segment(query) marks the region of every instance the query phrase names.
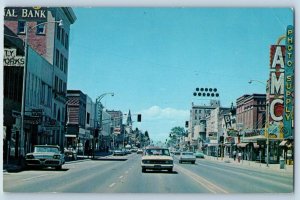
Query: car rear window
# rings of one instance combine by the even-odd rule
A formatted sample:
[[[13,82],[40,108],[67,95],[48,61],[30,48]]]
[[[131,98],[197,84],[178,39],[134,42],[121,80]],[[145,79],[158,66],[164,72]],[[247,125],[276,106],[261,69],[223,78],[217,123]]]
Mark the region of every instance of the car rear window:
[[[148,149],[145,151],[145,155],[161,155],[170,156],[169,150],[167,149]]]
[[[193,155],[193,153],[187,152],[183,152],[182,155]]]

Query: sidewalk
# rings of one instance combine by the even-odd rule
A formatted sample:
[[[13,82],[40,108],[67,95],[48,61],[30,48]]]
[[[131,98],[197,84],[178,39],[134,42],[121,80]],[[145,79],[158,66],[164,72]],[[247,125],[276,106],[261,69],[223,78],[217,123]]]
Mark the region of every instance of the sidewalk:
[[[237,159],[236,158],[235,162],[233,158],[225,158],[209,156],[205,156],[205,159],[220,162],[227,163],[231,165],[234,165],[242,167],[254,168],[259,169],[266,170],[270,170],[274,171],[283,172],[293,173],[293,165],[289,165],[285,164],[284,167],[284,169],[280,169],[280,164],[269,164],[268,167],[266,163],[260,163],[255,161],[241,160],[239,163]]]

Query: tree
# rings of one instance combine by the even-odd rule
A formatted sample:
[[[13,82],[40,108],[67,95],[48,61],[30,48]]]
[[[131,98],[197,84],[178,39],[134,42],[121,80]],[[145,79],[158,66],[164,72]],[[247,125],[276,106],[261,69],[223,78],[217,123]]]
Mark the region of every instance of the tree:
[[[170,134],[169,135],[169,140],[165,142],[167,143],[166,144],[169,146],[173,146],[177,145],[178,141],[178,140],[180,137],[185,135],[185,129],[182,127],[173,127],[171,130]]]

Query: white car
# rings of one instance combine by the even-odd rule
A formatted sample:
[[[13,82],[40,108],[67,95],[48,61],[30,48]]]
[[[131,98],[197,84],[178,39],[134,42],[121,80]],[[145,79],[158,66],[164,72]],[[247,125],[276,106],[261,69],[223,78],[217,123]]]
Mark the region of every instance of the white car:
[[[168,170],[168,172],[172,172],[173,170],[173,157],[171,156],[168,148],[154,147],[150,147],[146,148],[142,157],[141,162],[142,172],[146,172],[147,169],[156,170]]]
[[[179,163],[188,162],[193,163],[191,164],[195,164],[196,160],[196,157],[193,152],[181,152],[179,158]]]
[[[55,145],[35,145],[34,147],[34,151],[31,153],[26,154],[25,159],[26,168],[33,167],[53,167],[57,169],[62,169],[62,165],[65,163],[65,159],[64,154],[61,153],[60,150],[59,146]]]

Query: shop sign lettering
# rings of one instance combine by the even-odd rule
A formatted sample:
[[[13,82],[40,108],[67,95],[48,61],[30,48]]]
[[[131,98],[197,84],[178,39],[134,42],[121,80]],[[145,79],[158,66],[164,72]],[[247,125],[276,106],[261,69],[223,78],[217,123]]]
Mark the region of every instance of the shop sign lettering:
[[[23,56],[17,56],[17,50],[15,49],[11,49],[5,48],[4,51],[4,58],[3,62],[4,66],[15,66],[24,67],[25,63],[25,57]]]

